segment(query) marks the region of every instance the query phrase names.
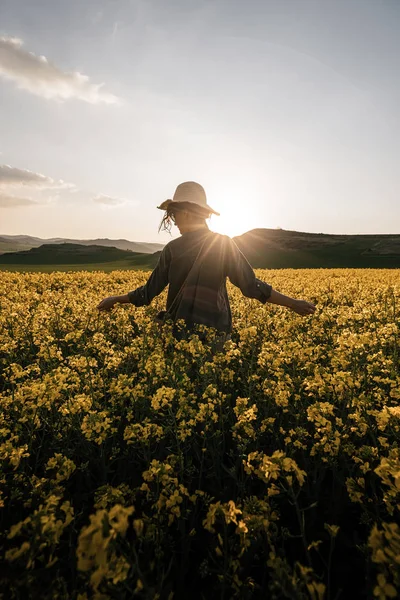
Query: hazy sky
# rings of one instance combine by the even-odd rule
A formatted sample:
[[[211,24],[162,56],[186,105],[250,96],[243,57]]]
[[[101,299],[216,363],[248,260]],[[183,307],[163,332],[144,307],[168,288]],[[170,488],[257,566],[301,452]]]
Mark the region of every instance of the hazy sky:
[[[274,227],[311,232],[340,233],[400,233],[400,0],[115,0],[0,0],[0,233],[73,238],[126,238],[137,241],[168,242],[169,235],[156,233],[163,213],[155,207],[173,194],[180,181],[193,180],[204,185],[210,205],[222,215],[212,217],[209,228],[234,236],[255,227]]]

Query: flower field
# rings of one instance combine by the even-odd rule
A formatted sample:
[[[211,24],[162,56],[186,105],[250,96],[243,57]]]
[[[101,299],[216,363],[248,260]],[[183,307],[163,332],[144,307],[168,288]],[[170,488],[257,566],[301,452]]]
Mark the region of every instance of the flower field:
[[[175,599],[293,599],[397,598],[400,585],[400,347],[400,270],[292,270],[255,271],[259,277],[284,294],[316,303],[315,315],[303,318],[284,308],[249,300],[229,284],[234,330],[225,352],[212,356],[196,335],[185,341],[175,341],[167,325],[161,330],[152,319],[165,305],[166,291],[148,307],[117,305],[110,313],[99,313],[95,307],[106,295],[127,293],[145,282],[149,273],[132,271],[59,273],[0,273],[0,474],[1,538],[0,599]]]

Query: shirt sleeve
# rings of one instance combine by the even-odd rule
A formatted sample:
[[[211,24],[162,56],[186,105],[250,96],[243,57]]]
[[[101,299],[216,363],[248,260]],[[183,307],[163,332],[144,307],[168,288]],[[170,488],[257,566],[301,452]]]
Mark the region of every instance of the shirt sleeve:
[[[146,284],[132,291],[128,292],[128,301],[138,307],[148,305],[150,304],[154,297],[160,294],[169,283],[169,268],[171,257],[171,253],[168,243],[162,251],[157,264],[150,276]]]
[[[228,251],[226,254],[226,274],[232,283],[240,289],[244,296],[256,299],[265,304],[271,295],[272,290],[272,286],[256,278],[255,274],[252,267],[236,244],[231,238],[227,238],[228,242]]]

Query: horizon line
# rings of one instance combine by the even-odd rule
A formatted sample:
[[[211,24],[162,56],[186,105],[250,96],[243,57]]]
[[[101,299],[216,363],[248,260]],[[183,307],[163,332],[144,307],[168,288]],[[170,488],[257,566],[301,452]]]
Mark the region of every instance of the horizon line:
[[[131,240],[127,238],[107,237],[94,237],[80,238],[72,236],[62,236],[42,237],[38,235],[22,233],[14,234],[4,233],[0,233],[0,237],[6,236],[9,237],[18,237],[23,236],[40,239],[45,241],[55,239],[65,239],[85,241],[99,240],[118,241],[126,241],[131,243],[152,244],[166,244],[169,242],[158,241],[136,240]],[[279,227],[274,228],[268,227],[256,227],[235,236],[228,236],[233,238],[242,236],[250,232],[259,230],[280,231],[312,235],[345,236],[395,236],[400,235],[400,233],[338,233],[316,232],[286,229]],[[176,238],[171,236],[171,240]]]

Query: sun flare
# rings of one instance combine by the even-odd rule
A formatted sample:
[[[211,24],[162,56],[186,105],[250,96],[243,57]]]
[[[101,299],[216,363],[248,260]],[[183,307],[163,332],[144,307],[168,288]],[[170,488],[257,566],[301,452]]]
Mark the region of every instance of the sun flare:
[[[252,228],[247,219],[243,219],[243,215],[237,214],[230,214],[226,215],[217,216],[213,215],[209,221],[208,220],[209,227],[212,231],[233,237],[240,235]]]
[[[206,186],[209,191],[208,200],[209,205],[219,212],[221,216],[212,215],[208,222],[209,228],[213,231],[232,237],[241,235],[255,228],[268,226],[263,220],[259,205],[261,194],[258,184],[244,177],[237,176],[233,184],[227,185],[225,182],[214,185]]]

